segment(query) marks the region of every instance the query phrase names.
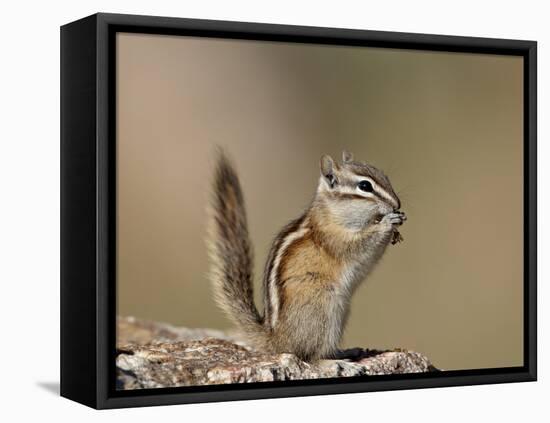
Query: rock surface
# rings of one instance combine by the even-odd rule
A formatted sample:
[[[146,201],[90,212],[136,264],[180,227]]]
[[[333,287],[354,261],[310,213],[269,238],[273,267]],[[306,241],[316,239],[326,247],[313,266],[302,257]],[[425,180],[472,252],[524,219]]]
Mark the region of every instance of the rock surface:
[[[240,340],[236,334],[209,329],[192,329],[175,327],[164,323],[157,323],[129,317],[119,317],[117,337],[117,389],[133,389],[254,382],[309,379],[424,372],[436,370],[426,357],[416,352],[399,350],[387,351],[373,351],[365,350],[362,358],[356,361],[342,360],[325,360],[315,363],[305,363],[292,354],[271,354],[253,350]]]

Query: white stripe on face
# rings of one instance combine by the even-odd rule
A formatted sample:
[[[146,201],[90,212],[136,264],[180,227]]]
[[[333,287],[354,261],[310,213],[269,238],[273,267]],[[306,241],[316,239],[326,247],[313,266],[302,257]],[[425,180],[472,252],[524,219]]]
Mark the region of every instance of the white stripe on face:
[[[353,181],[353,185],[337,185],[337,192],[344,194],[353,194],[362,196],[366,198],[374,198],[381,197],[390,203],[394,207],[398,207],[398,200],[378,184],[373,178],[354,174],[347,171],[345,177]],[[321,175],[318,187],[318,193],[323,192],[331,192],[333,189],[329,185],[325,178]],[[372,185],[375,193],[366,192],[359,189],[358,187],[358,183],[365,180],[369,181]]]
[[[355,182],[355,186],[352,190],[354,194],[359,194],[368,198],[372,198],[374,194],[360,190],[358,186],[359,182],[366,180],[366,181],[370,182],[373,187],[374,192],[391,203],[392,205],[397,206],[397,202],[395,198],[388,192],[384,189],[373,179],[369,177],[352,174],[351,179]]]

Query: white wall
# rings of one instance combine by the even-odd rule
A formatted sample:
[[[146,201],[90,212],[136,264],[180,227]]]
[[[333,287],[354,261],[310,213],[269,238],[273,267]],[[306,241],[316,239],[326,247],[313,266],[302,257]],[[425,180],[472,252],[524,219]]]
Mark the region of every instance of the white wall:
[[[2,197],[0,236],[2,284],[0,316],[2,346],[0,350],[2,415],[10,414],[9,422],[37,418],[86,421],[99,418],[111,421],[123,419],[166,421],[176,418],[233,421],[273,421],[306,419],[310,422],[344,420],[449,422],[518,420],[528,418],[539,421],[549,413],[543,392],[548,386],[549,371],[543,356],[549,341],[540,331],[548,329],[549,313],[545,296],[548,291],[544,283],[549,277],[549,249],[541,244],[550,236],[550,228],[543,219],[539,219],[539,357],[539,383],[530,383],[287,399],[111,411],[98,413],[54,395],[51,391],[58,381],[59,237],[59,25],[98,11],[338,27],[539,40],[539,214],[542,218],[548,212],[550,172],[543,164],[550,164],[550,147],[545,141],[548,137],[549,100],[547,96],[550,70],[548,15],[543,1],[477,1],[463,0],[459,2],[423,1],[354,2],[342,0],[330,3],[285,1],[195,1],[137,0],[129,1],[83,0],[79,1],[16,1],[2,3],[1,67],[0,182]]]

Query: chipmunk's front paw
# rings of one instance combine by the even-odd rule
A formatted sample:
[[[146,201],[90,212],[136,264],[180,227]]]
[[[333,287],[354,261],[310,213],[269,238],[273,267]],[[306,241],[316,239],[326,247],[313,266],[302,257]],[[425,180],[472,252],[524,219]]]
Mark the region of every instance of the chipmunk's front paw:
[[[407,218],[404,212],[398,211],[396,212],[390,213],[384,216],[384,220],[392,225],[400,226],[401,225],[407,220]]]

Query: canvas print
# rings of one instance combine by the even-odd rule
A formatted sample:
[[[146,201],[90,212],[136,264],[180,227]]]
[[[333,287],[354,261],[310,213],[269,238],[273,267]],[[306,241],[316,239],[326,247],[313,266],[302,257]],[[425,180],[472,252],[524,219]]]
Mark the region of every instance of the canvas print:
[[[524,366],[523,217],[523,57],[515,56],[130,33],[118,32],[116,40],[116,390],[124,390],[336,378]]]

